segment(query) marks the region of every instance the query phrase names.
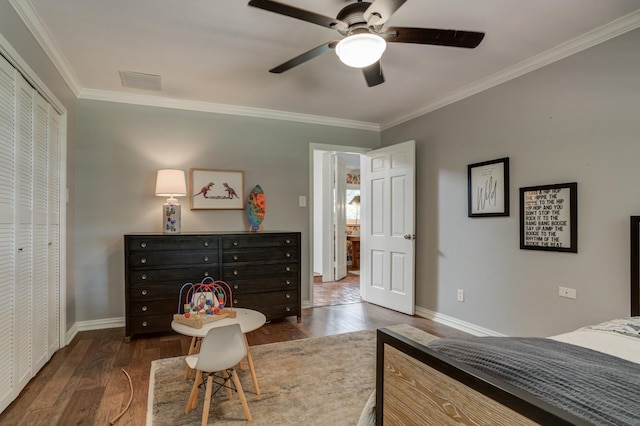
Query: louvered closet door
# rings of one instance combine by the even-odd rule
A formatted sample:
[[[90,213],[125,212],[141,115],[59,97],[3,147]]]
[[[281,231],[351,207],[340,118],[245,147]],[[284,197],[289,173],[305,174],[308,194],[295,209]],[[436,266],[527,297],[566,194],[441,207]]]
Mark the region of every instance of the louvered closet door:
[[[0,411],[7,407],[14,398],[15,382],[15,374],[14,351],[16,338],[14,332],[15,313],[14,309],[15,291],[14,287],[15,279],[15,194],[16,190],[15,167],[15,126],[16,122],[15,105],[15,70],[4,58],[0,57],[0,325],[0,384]]]
[[[31,317],[32,298],[33,232],[33,163],[34,113],[34,89],[18,74],[17,79],[17,175],[17,257],[16,306],[22,319],[16,322],[16,344],[17,388],[22,389],[33,375],[32,363],[32,335],[33,331]]]
[[[49,238],[47,225],[48,221],[48,115],[49,106],[46,100],[36,93],[35,98],[33,161],[33,259],[37,261],[33,262],[32,299],[32,346],[33,374],[36,374],[48,359],[48,282],[48,263],[47,246]]]
[[[59,310],[60,302],[60,241],[59,237],[60,229],[60,185],[61,117],[49,104],[48,137],[48,177],[47,181],[48,189],[48,250],[47,254],[48,272],[47,286],[48,302],[47,310],[48,318],[48,357],[50,358],[59,347],[60,326],[59,322],[60,314]]]

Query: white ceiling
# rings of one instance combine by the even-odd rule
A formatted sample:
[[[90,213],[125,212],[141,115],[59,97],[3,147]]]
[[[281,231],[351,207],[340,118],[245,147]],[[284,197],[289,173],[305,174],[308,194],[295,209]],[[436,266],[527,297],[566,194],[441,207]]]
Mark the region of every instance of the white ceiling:
[[[408,0],[386,24],[392,26],[439,28],[486,32],[486,36],[477,49],[470,49],[395,43],[389,44],[381,62],[386,82],[376,87],[368,88],[361,71],[342,65],[332,51],[281,74],[270,74],[268,70],[312,48],[341,36],[334,30],[248,6],[244,0],[10,0],[38,38],[78,96],[82,98],[103,99],[282,118],[291,117],[300,121],[326,120],[341,125],[376,129],[388,127],[485,89],[640,26],[640,0]],[[122,87],[119,70],[162,75],[162,91],[156,92]],[[341,0],[278,0],[284,3],[333,17],[350,1]]]

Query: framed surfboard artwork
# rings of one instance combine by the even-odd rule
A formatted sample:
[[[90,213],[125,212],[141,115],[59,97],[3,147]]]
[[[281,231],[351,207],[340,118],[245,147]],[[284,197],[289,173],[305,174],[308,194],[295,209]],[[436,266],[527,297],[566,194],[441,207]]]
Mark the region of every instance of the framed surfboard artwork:
[[[244,210],[245,205],[245,201],[243,193],[243,186],[244,172],[236,170],[220,170],[198,169],[190,169],[190,210],[230,209]]]
[[[250,225],[250,231],[256,232],[264,230],[262,224],[266,211],[266,200],[264,192],[260,185],[256,185],[250,192],[247,202],[247,214]]]

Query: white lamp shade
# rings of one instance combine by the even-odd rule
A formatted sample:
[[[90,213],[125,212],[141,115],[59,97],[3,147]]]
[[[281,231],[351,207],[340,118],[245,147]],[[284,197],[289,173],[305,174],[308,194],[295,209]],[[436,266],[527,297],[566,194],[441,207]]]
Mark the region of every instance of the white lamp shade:
[[[350,67],[361,68],[371,65],[379,60],[386,48],[386,43],[383,38],[374,34],[366,33],[364,34],[355,34],[342,39],[336,46],[336,53],[342,62]]]
[[[155,196],[162,196],[173,197],[178,196],[187,196],[185,174],[183,170],[169,169],[158,170],[156,183]]]

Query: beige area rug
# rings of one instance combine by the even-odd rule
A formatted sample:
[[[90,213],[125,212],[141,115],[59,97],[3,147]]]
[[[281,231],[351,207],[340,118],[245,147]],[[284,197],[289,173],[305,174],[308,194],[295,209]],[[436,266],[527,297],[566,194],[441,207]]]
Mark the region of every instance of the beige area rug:
[[[238,371],[253,418],[251,424],[246,421],[238,396],[234,394],[232,400],[228,401],[224,390],[218,391],[212,401],[208,424],[221,425],[238,425],[242,424],[280,426],[299,425],[327,426],[356,425],[367,400],[375,386],[375,350],[376,344],[375,329],[330,336],[254,346],[250,347],[261,392],[257,396],[247,368]],[[184,380],[184,356],[153,361],[150,380],[147,422],[148,426],[172,425],[196,425],[201,423],[204,390],[200,390],[198,408],[187,415],[184,410],[192,384],[192,380]],[[402,324],[388,328],[424,344],[436,337],[408,325]]]

